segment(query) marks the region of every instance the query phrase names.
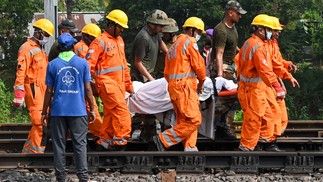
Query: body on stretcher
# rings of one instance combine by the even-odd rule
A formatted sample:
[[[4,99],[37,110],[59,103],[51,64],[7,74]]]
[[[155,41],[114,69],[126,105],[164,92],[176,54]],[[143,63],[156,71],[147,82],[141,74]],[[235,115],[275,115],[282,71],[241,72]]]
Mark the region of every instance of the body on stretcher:
[[[168,84],[165,78],[161,78],[147,83],[142,83],[137,81],[133,81],[134,93],[131,97],[127,92],[126,97],[126,101],[128,105],[129,109],[131,113],[146,114],[154,114],[158,120],[163,122],[167,125],[172,125],[176,124],[175,115],[173,111],[173,106],[170,99],[168,91]],[[199,94],[199,98],[201,102],[200,108],[202,115],[202,123],[199,129],[199,133],[207,137],[214,139],[213,125],[214,115],[214,109],[216,97],[214,95],[214,88],[216,88],[217,94],[219,96],[228,96],[237,95],[237,85],[231,81],[221,77],[215,78],[216,82],[215,87],[214,87],[211,79],[207,77],[203,85],[201,94]]]

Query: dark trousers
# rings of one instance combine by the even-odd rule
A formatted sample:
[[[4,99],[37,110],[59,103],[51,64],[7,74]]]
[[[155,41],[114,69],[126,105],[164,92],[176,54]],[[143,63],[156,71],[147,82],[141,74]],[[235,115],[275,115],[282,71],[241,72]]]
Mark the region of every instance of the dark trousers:
[[[66,175],[67,174],[66,165],[66,134],[69,129],[72,141],[75,160],[76,169],[76,173],[80,181],[86,181],[90,178],[88,177],[87,154],[87,144],[88,122],[88,117],[86,116],[73,117],[67,116],[52,116],[50,124],[54,156],[55,174],[58,182],[65,181]]]

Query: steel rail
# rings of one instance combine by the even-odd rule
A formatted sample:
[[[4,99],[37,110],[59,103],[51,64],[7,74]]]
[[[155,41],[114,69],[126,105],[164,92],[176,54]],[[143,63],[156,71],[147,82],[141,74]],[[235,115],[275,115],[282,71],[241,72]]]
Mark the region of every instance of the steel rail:
[[[259,173],[260,170],[267,169],[279,169],[289,173],[310,173],[323,168],[323,152],[253,152],[231,151],[222,152],[218,151],[188,152],[175,152],[171,151],[165,152],[145,152],[141,151],[133,152],[122,152],[89,152],[88,155],[89,170],[95,172],[103,169],[118,170],[125,173],[152,173],[167,169],[174,169],[179,173],[203,173],[206,171],[214,169],[229,169],[237,173]],[[0,166],[1,169],[53,169],[53,153],[47,153],[45,154],[0,154],[1,165]],[[72,172],[74,168],[74,159],[72,153],[68,153],[66,163]]]

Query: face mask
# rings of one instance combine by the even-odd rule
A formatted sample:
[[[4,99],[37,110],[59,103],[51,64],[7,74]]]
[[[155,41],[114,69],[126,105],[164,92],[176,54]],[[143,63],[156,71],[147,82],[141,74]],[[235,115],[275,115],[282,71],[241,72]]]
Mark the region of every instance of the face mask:
[[[269,40],[270,40],[272,36],[272,32],[268,32],[267,30],[266,35],[266,39]]]
[[[39,40],[40,45],[44,45],[49,42],[49,37],[46,37],[44,35],[42,40]]]
[[[197,34],[195,37],[196,41],[199,41],[201,37],[201,36]]]
[[[49,37],[46,37],[44,35],[42,40],[40,40],[35,37],[34,38],[38,41],[40,45],[44,45],[49,42]]]

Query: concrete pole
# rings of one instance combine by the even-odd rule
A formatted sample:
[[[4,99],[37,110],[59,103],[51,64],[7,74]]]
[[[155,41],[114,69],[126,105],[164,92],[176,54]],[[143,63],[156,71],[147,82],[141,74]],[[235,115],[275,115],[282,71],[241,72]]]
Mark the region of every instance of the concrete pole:
[[[51,37],[49,41],[45,46],[45,49],[47,53],[48,54],[51,47],[54,42],[58,36],[58,4],[58,0],[44,0],[44,14],[45,18],[49,19],[53,24],[55,29],[54,33],[54,37]]]

